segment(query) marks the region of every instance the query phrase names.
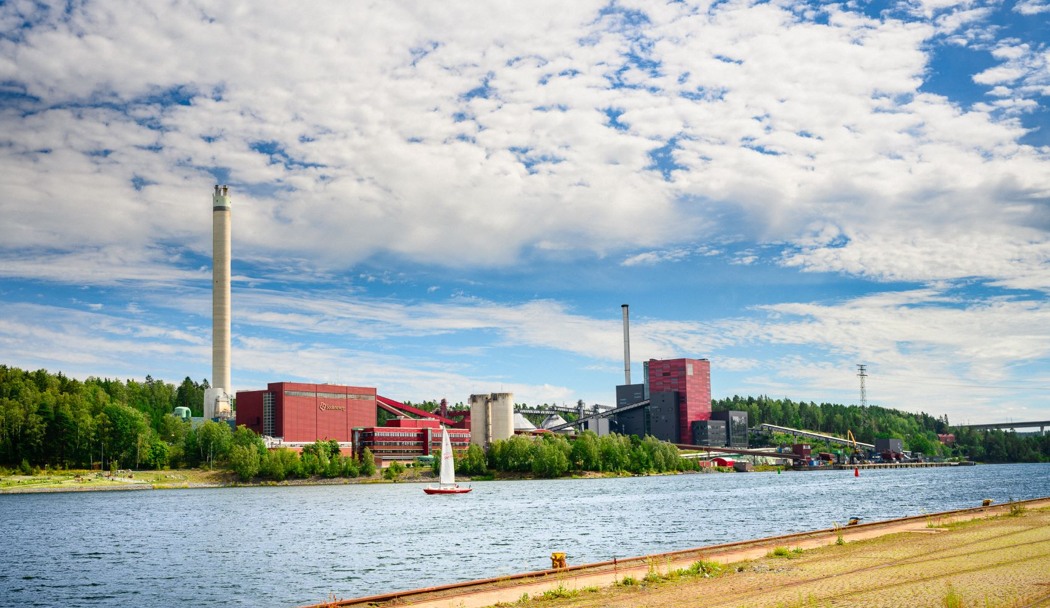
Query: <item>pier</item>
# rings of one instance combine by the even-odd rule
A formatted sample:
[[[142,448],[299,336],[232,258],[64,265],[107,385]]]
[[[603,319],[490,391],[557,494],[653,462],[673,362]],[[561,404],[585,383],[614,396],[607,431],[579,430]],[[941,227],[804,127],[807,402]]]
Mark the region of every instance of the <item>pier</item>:
[[[836,470],[865,469],[886,469],[909,468],[947,467],[964,466],[973,466],[977,463],[970,461],[963,461],[961,462],[904,462],[882,463],[848,464],[836,464],[831,466]]]

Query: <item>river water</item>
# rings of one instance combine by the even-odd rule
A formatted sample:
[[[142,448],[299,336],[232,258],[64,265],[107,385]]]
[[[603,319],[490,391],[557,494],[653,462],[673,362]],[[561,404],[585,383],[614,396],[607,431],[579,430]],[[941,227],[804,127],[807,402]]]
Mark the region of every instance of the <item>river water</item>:
[[[830,527],[857,516],[870,521],[976,506],[986,497],[998,502],[1050,496],[1050,463],[918,469],[843,471],[687,475],[605,479],[492,482],[475,483],[473,493],[461,496],[425,496],[420,484],[377,484],[49,494],[0,495],[0,606],[290,606],[548,568],[551,551],[565,551],[570,565]]]

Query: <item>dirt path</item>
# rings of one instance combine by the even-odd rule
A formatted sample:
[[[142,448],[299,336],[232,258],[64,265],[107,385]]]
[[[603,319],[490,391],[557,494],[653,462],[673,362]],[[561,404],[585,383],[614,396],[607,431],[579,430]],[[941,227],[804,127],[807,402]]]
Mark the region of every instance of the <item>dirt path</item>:
[[[435,608],[479,608],[489,606],[597,607],[770,608],[945,606],[1050,606],[1050,498],[1014,505],[1015,515],[1010,515],[1010,506],[1002,505],[718,546],[611,563],[596,564],[537,576],[477,582],[392,597],[360,598],[331,605],[405,606]],[[676,574],[700,560],[724,565],[722,574],[709,578]],[[776,557],[769,555],[777,548],[786,555]]]

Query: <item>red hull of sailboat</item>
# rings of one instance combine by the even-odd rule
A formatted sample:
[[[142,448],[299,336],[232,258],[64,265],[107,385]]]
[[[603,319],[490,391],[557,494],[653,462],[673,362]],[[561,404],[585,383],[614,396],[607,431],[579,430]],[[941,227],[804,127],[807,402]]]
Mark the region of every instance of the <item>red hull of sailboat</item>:
[[[424,492],[431,495],[436,494],[464,494],[472,491],[472,488],[462,488],[458,487],[450,488],[443,488],[425,487]]]

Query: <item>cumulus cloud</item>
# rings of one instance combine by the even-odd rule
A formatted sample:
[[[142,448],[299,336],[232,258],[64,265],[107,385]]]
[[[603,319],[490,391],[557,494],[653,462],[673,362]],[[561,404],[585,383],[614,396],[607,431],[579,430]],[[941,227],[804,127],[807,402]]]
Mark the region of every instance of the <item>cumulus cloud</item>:
[[[1014,10],[1019,13],[1027,16],[1050,12],[1050,3],[1040,0],[1021,0],[1014,5]]]
[[[338,270],[381,253],[456,267],[510,265],[528,251],[606,253],[647,245],[659,250],[724,230],[713,218],[731,208],[745,223],[744,238],[790,240],[814,218],[892,215],[918,224],[929,222],[925,199],[931,191],[956,192],[1010,179],[1048,186],[1017,168],[1046,161],[1015,143],[1020,130],[983,112],[961,112],[944,99],[920,94],[928,42],[936,30],[920,21],[869,18],[832,5],[823,24],[776,5],[724,4],[706,11],[577,3],[554,10],[455,4],[439,9],[417,4],[371,11],[368,19],[348,18],[346,5],[314,3],[307,9],[274,3],[245,14],[221,5],[146,7],[118,2],[77,4],[68,14],[39,9],[25,16],[8,4],[5,19],[24,18],[31,26],[0,46],[0,78],[24,93],[6,106],[3,182],[11,187],[2,205],[4,248],[179,244],[207,252],[201,215],[212,178],[232,182],[241,254],[264,264],[290,256]],[[984,84],[1009,83],[1025,74],[1019,57],[974,76]],[[963,3],[923,2],[923,11],[943,11]]]

